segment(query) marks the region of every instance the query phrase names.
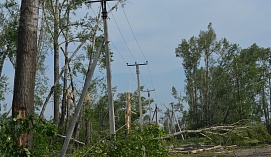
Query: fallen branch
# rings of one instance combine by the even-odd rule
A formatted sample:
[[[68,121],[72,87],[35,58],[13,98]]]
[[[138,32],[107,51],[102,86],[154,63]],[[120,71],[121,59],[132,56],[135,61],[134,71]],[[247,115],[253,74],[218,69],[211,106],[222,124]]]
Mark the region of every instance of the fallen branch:
[[[173,153],[177,153],[188,154],[195,154],[205,151],[210,151],[223,148],[223,149],[228,148],[232,148],[237,146],[235,145],[230,146],[226,146],[216,145],[218,146],[213,146],[208,148],[204,148],[194,149],[193,150],[184,148],[185,147],[179,147],[175,148],[169,152]]]
[[[209,131],[208,132],[208,133],[212,133],[211,131],[219,130],[228,131],[229,131],[236,128],[247,128],[245,127],[238,127],[231,125],[227,126],[217,126],[206,128],[195,130],[185,130],[181,131],[171,134],[169,134],[169,135],[165,137],[160,137],[155,139],[168,139],[175,136],[183,134],[192,133],[201,133]]]
[[[85,145],[85,143],[80,141],[73,138],[70,139],[77,143],[84,145]],[[56,136],[60,137],[65,138],[67,137],[59,134]]]

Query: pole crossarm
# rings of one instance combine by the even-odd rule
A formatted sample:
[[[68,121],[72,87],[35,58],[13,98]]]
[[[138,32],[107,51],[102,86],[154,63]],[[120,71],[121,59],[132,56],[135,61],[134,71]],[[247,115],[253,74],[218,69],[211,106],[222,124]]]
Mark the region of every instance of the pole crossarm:
[[[128,64],[127,62],[127,66],[135,66],[144,65],[148,65],[148,61],[144,62],[146,63],[139,63],[135,62],[135,64]]]
[[[84,3],[93,3],[97,2],[110,1],[119,1],[117,0],[96,0],[92,1],[87,1]]]
[[[142,92],[148,92],[148,97],[150,97],[150,93],[151,91],[155,91],[155,89],[149,90],[148,88],[146,91],[142,90]]]

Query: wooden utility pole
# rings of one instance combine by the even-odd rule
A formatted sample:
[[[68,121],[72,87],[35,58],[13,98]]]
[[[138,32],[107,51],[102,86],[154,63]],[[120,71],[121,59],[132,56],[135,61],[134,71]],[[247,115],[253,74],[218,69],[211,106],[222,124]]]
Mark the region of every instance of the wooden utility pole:
[[[127,102],[126,100],[127,107],[126,112],[126,118],[125,116],[126,120],[126,127],[127,131],[126,129],[126,135],[128,135],[130,130],[131,118],[131,107],[130,94],[131,93],[127,92],[127,100],[126,98]]]
[[[156,116],[156,124],[158,125],[159,124],[158,119],[158,109],[157,104],[155,104],[155,108]]]
[[[171,115],[171,128],[173,128],[172,131],[173,134],[173,129],[175,133],[176,131],[174,120],[174,111],[173,104],[175,103],[171,102],[173,103],[170,103],[172,108]]]
[[[150,119],[149,117],[149,123],[153,122],[152,121],[152,110],[150,104],[150,93],[151,91],[155,91],[155,89],[149,90],[148,88],[147,91],[142,91],[144,92],[148,92],[148,99],[149,105],[150,117],[149,115]]]
[[[155,115],[156,119],[156,124],[159,125],[158,118],[158,108],[156,103],[155,105],[155,109],[153,117],[152,118],[152,122],[154,118]]]
[[[139,66],[142,65],[147,65],[148,63],[148,61],[147,61],[144,63],[140,64],[136,62],[134,63],[136,64],[128,64],[127,62],[127,66],[136,66],[137,81],[138,83],[138,93],[139,105],[140,119],[140,127],[142,131],[143,128],[143,121],[142,110],[142,106],[140,92],[140,84],[139,73],[140,75]]]

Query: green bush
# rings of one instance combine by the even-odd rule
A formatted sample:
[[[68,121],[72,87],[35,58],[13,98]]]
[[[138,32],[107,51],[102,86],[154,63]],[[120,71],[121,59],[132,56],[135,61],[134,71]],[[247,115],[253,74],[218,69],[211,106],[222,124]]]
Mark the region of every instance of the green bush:
[[[143,131],[135,124],[132,128],[130,133],[126,136],[126,131],[127,130],[123,129],[117,132],[115,139],[109,140],[104,140],[92,146],[86,147],[77,151],[75,154],[77,156],[99,156],[122,157],[126,157],[135,156],[139,157],[143,156],[154,157],[163,157],[168,156],[168,152],[166,148],[165,142],[156,138],[163,135],[162,129],[156,125],[148,125],[144,126]]]
[[[55,144],[50,146],[50,142],[51,138],[57,135],[57,130],[56,125],[51,122],[46,121],[33,116],[22,119],[11,118],[11,117],[6,118],[6,116],[2,116],[1,118],[0,116],[0,156],[3,157],[9,157],[13,156],[16,157],[20,157],[41,156],[49,153],[53,150],[59,149],[59,147],[55,148]],[[34,138],[32,151],[31,151],[26,147],[22,148],[24,147],[19,146],[18,141],[18,137],[24,133],[29,133],[30,129],[29,123],[30,124],[31,124],[34,134]]]

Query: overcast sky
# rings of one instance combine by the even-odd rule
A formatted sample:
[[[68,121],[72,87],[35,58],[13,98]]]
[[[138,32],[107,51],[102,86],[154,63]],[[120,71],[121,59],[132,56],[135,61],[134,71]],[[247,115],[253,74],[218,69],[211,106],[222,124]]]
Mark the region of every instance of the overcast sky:
[[[180,44],[182,39],[188,39],[193,36],[198,36],[200,30],[207,30],[207,26],[211,22],[219,40],[225,37],[232,43],[238,43],[242,48],[246,48],[255,43],[262,47],[270,47],[271,41],[271,23],[270,19],[271,13],[271,0],[261,0],[259,1],[251,0],[164,0],[128,0],[124,8],[125,12],[120,8],[109,15],[109,34],[111,42],[111,48],[114,53],[114,61],[112,64],[112,72],[113,86],[118,86],[118,92],[125,92],[131,87],[132,92],[137,89],[136,75],[136,71],[135,67],[126,67],[126,61],[130,64],[139,63],[144,63],[147,59],[149,63],[148,66],[140,66],[141,84],[146,89],[156,89],[150,95],[160,107],[163,107],[161,103],[168,104],[175,101],[171,94],[172,85],[176,87],[178,91],[183,91],[184,87],[184,74],[181,59],[175,57],[175,48]],[[124,42],[118,28],[119,27],[123,35],[125,42]],[[108,2],[109,6],[113,6],[114,2]],[[135,39],[129,25],[132,27],[136,40]],[[128,23],[124,14],[126,13],[129,23]],[[147,92],[141,94],[147,97]],[[136,39],[141,47],[137,45]],[[129,48],[126,47],[125,41]],[[114,49],[117,48],[118,52]]]
[[[175,48],[180,44],[182,39],[188,39],[193,36],[197,36],[201,30],[207,30],[207,26],[211,22],[216,33],[218,40],[224,37],[228,39],[231,43],[238,43],[242,48],[246,48],[255,43],[262,47],[270,47],[271,41],[271,8],[271,0],[175,0],[128,0],[124,8],[125,13],[120,5],[117,10],[109,14],[108,24],[110,41],[110,48],[114,53],[114,60],[112,64],[112,85],[117,87],[117,93],[137,90],[136,71],[136,67],[127,67],[126,63],[132,64],[136,63],[144,63],[148,60],[148,65],[144,66],[140,66],[140,81],[145,90],[150,89],[155,89],[155,92],[151,92],[151,96],[158,105],[159,108],[165,108],[162,104],[167,105],[172,102],[176,102],[170,93],[173,85],[184,96],[184,74],[181,59],[175,57]],[[8,70],[5,74],[10,77],[12,86],[14,72]],[[93,11],[98,10],[98,4],[94,4]],[[107,5],[113,6],[116,2],[110,1]],[[140,94],[147,97],[147,93]],[[125,15],[126,13],[129,23],[128,23]],[[130,30],[130,25],[133,31]]]

